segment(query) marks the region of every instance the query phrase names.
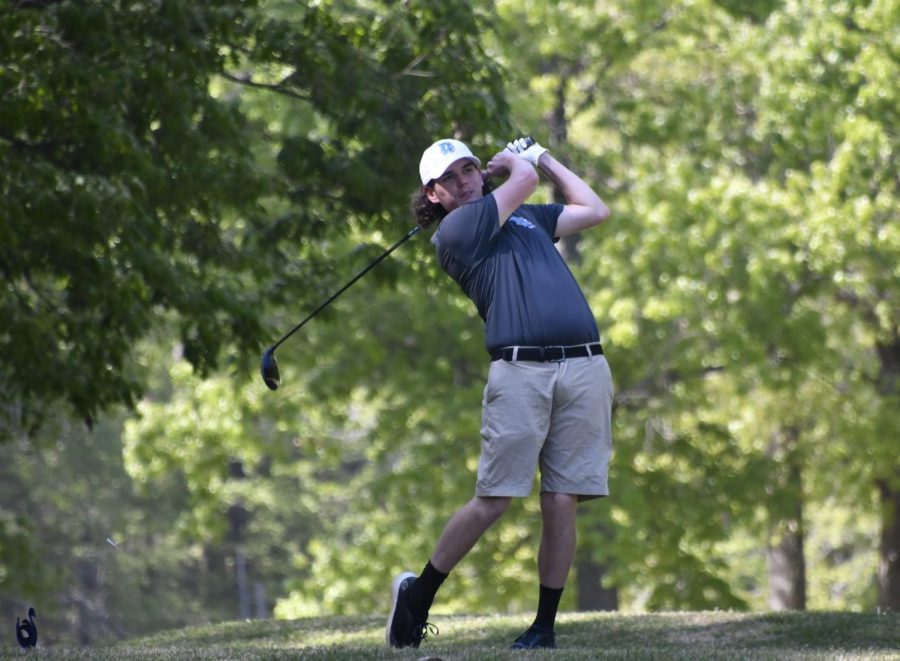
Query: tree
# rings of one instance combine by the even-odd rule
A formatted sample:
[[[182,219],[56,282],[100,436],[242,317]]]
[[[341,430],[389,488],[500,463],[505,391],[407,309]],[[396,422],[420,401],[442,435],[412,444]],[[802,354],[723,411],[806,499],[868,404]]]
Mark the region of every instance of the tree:
[[[888,284],[897,249],[886,220],[897,207],[897,178],[890,173],[896,147],[885,128],[895,121],[896,111],[872,100],[893,97],[881,81],[896,67],[880,29],[891,4],[843,6],[788,4],[772,13],[765,30],[742,30],[714,43],[733,43],[732,56],[724,58],[732,82],[722,88],[731,92],[711,108],[716,114],[676,117],[679,97],[643,109],[664,130],[695,125],[699,142],[680,131],[674,136],[692,148],[697,165],[715,164],[709,174],[709,197],[696,173],[687,174],[690,185],[678,193],[685,169],[666,168],[672,183],[659,187],[671,195],[653,194],[645,208],[648,218],[665,218],[681,208],[694,223],[683,225],[689,244],[694,235],[705,243],[702,254],[685,254],[683,241],[676,285],[692,285],[705,313],[690,325],[716,341],[707,352],[706,364],[723,368],[744,384],[746,395],[771,406],[769,391],[791,399],[791,408],[761,409],[752,433],[759,435],[780,417],[779,435],[795,426],[799,430],[805,483],[823,486],[804,490],[807,495],[825,499],[824,486],[835,487],[826,477],[840,470],[848,497],[865,507],[870,497],[849,486],[862,480],[872,489],[872,474],[890,473],[895,462],[881,453],[893,445],[897,430],[883,418],[882,406],[894,407],[893,395],[874,394],[864,375],[879,363],[896,330],[896,288]],[[714,264],[733,265],[725,279],[687,278],[697,263],[708,269]],[[723,234],[698,231],[713,214],[723,220]],[[870,458],[847,462],[850,448],[863,441]],[[883,311],[875,327],[869,325],[875,317],[859,313],[877,306]],[[869,303],[841,311],[847,301],[859,300],[859,291]],[[672,72],[662,70],[657,90],[667,90],[663,78],[678,80]],[[888,540],[895,526],[889,513],[885,527]],[[816,380],[836,385],[831,390],[814,387]],[[701,70],[706,78],[715,70],[708,61]],[[876,404],[850,405],[858,396]],[[740,356],[740,372],[733,366]]]
[[[131,358],[133,343],[168,312],[176,318],[186,358],[204,373],[219,365],[226,348],[235,348],[227,363],[246,370],[264,335],[257,301],[284,302],[310,291],[324,260],[310,258],[309,246],[342,234],[344,222],[390,227],[407,194],[394,185],[408,152],[418,150],[436,127],[471,134],[470,126],[491,121],[500,127],[504,110],[496,73],[477,45],[479,16],[460,3],[422,3],[410,13],[389,3],[301,7],[239,0],[200,5],[174,0],[156,4],[13,3],[0,10],[0,56],[7,65],[0,75],[0,165],[3,169],[0,258],[7,285],[0,302],[7,327],[0,340],[0,388],[7,402],[3,436],[39,425],[42,405],[60,399],[88,421],[113,404],[132,406],[143,390],[143,377]],[[463,28],[448,36],[446,23]],[[442,80],[442,88],[432,91],[431,79]],[[261,112],[261,103],[273,103],[275,109]]]
[[[706,570],[680,582],[699,590],[706,579],[719,604],[716,584],[727,577],[714,551],[734,532],[729,521],[757,527],[753,500],[769,502],[768,523],[757,532],[763,544],[768,530],[804,530],[800,513],[807,498],[828,499],[823,480],[838,464],[816,450],[825,433],[833,447],[835,434],[851,445],[858,434],[827,413],[847,406],[822,408],[822,388],[810,386],[810,376],[854,389],[860,378],[830,371],[835,364],[870,364],[875,354],[890,358],[891,352],[860,346],[852,325],[836,333],[835,297],[845,303],[860,297],[828,286],[836,274],[829,256],[844,239],[831,236],[841,225],[834,213],[841,195],[820,207],[808,171],[831,176],[835,146],[851,108],[865,108],[868,142],[862,152],[873,155],[847,179],[881,201],[877,209],[895,209],[896,180],[887,175],[895,147],[880,126],[892,123],[896,111],[871,100],[894,98],[881,82],[896,67],[879,26],[891,24],[892,3],[847,6],[756,3],[739,9],[732,3],[677,5],[580,8],[579,20],[561,26],[568,14],[545,16],[510,1],[517,28],[531,20],[569,38],[538,43],[523,55],[515,50],[518,78],[510,86],[547,114],[561,98],[568,110],[569,143],[581,143],[609,175],[613,235],[587,234],[578,248],[585,259],[578,267],[599,313],[619,389],[616,469],[626,475],[613,502],[613,519],[640,535],[661,529],[667,533],[605,554],[634,565],[612,569],[617,583],[624,586],[652,575],[649,605],[671,607],[693,597],[671,585],[668,576],[685,575],[687,558],[660,565],[659,556],[675,546],[689,554]],[[886,242],[857,254],[850,280],[868,293],[872,285],[888,320],[894,295],[883,279],[892,277],[894,242],[880,210],[862,223]],[[686,458],[698,472],[693,485],[669,485],[661,466],[680,466]],[[760,403],[746,432],[728,417],[746,401]],[[798,434],[798,448],[788,453],[765,447],[755,435],[776,439]],[[866,440],[877,453],[896,436],[890,424],[877,423],[883,438]],[[792,553],[795,592],[803,591],[803,555]],[[741,450],[725,462],[718,446],[725,437]],[[864,429],[882,414],[853,407]],[[584,37],[579,29],[606,16],[616,17]],[[861,349],[856,361],[842,359],[851,344]],[[802,463],[781,476],[786,456]],[[892,321],[883,329],[885,347],[892,345]],[[770,404],[787,398],[794,406],[774,411]],[[839,469],[851,481],[857,473],[846,465]],[[627,492],[636,484],[645,493],[639,498]],[[648,491],[662,495],[642,507]],[[861,493],[856,506],[865,507],[871,498]],[[835,402],[839,392],[826,392],[826,402]],[[885,526],[887,540],[897,527]]]
[[[100,644],[128,636],[179,626],[184,623],[224,619],[234,615],[218,595],[208,594],[224,583],[202,555],[180,538],[182,532],[171,524],[186,504],[184,485],[170,483],[167,489],[141,495],[122,463],[121,420],[105,416],[91,433],[61,410],[47,413],[47,422],[29,443],[22,439],[0,446],[0,501],[6,514],[26,522],[28,553],[22,557],[8,554],[17,547],[3,541],[4,556],[0,561],[0,602],[8,612],[23,612],[34,604],[42,621],[41,640],[46,645]]]
[[[900,237],[892,220],[900,209],[900,181],[897,177],[898,136],[891,128],[898,122],[897,56],[886,26],[900,17],[900,9],[893,1],[809,7],[789,3],[767,36],[769,62],[783,62],[764,87],[759,122],[784,168],[787,190],[799,203],[804,236],[798,242],[813,274],[829,284],[817,299],[818,311],[826,325],[828,346],[839,359],[816,367],[817,372],[846,392],[834,392],[834,398],[855,410],[850,420],[832,419],[833,426],[851,444],[863,443],[868,458],[848,463],[845,474],[848,480],[862,480],[879,494],[882,513],[878,601],[882,608],[896,609],[900,603],[900,573],[896,559],[900,554],[900,510],[897,506],[900,479],[894,450],[900,429],[896,425],[898,332],[900,317],[896,266],[900,250]],[[796,41],[795,56],[785,59],[783,50],[793,36],[802,34],[806,39]],[[793,76],[800,65],[811,73],[805,81]]]
[[[299,6],[292,3],[221,2],[199,6],[175,0],[153,4],[12,3],[0,10],[0,167],[4,168],[0,205],[0,262],[7,284],[0,298],[0,312],[8,323],[0,337],[0,384],[5,404],[1,426],[3,441],[46,443],[40,429],[55,420],[55,402],[92,424],[105,411],[133,408],[148,389],[155,360],[134,347],[152,331],[173,332],[177,351],[200,376],[219,370],[241,380],[253,372],[261,343],[345,279],[348,263],[378,249],[382,234],[406,225],[407,188],[397,181],[416,181],[406,161],[437,133],[450,133],[485,141],[504,124],[506,111],[497,70],[477,41],[485,16],[462,2],[426,2],[409,9],[387,2]],[[272,577],[278,553],[265,557],[242,535],[242,488],[276,489],[286,479],[279,466],[237,465],[229,454],[217,453],[173,476],[153,474],[154,448],[134,448],[130,470],[151,476],[158,490],[192,497],[180,544],[201,544],[213,573],[227,567],[214,545],[223,538],[221,502],[232,502],[232,544],[248,543],[241,553],[255,558],[254,576]],[[3,502],[3,561],[23,566],[28,541],[15,512]],[[269,528],[259,548],[284,532],[275,516],[251,523]],[[225,492],[213,490],[203,479],[227,483]],[[222,598],[194,591],[204,600],[222,605]],[[160,443],[158,459],[174,450]]]
[[[211,96],[208,82],[230,64],[225,47],[246,38],[251,21],[249,3],[221,3],[200,8],[182,2],[107,4],[60,3],[8,3],[0,12],[0,49],[5,65],[0,82],[0,165],[4,172],[0,214],[3,218],[0,260],[7,285],[0,300],[7,329],[0,340],[3,369],[0,384],[7,407],[3,430],[30,430],[40,423],[44,406],[63,399],[75,414],[89,421],[116,402],[131,405],[141,390],[139,373],[130,357],[132,345],[165,309],[182,315],[182,340],[197,366],[212,366],[227,335],[247,345],[261,334],[241,275],[251,272],[228,212],[256,216],[254,205],[265,187],[247,147],[249,124],[233,105]]]

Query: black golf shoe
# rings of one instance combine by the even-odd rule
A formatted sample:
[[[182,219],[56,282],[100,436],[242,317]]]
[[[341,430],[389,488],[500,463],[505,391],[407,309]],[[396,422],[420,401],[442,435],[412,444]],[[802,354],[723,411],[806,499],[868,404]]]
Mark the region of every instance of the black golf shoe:
[[[408,604],[408,593],[417,576],[411,572],[404,572],[395,578],[392,585],[392,609],[387,622],[386,641],[391,647],[401,648],[406,647],[418,648],[421,642],[428,634],[437,635],[438,631],[437,627],[427,622],[427,613],[421,617],[414,615],[410,610]]]
[[[553,631],[540,628],[533,625],[519,636],[511,646],[510,649],[556,649],[555,639],[555,635]]]

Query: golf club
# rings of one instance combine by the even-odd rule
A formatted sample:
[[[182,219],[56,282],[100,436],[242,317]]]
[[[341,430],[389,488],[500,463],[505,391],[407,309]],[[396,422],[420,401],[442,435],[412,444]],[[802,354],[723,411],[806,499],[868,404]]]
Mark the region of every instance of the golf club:
[[[261,359],[261,373],[266,386],[271,390],[276,390],[280,384],[280,374],[274,353],[278,346],[295,333],[364,275],[401,245],[411,238],[421,230],[420,226],[416,225],[403,237],[356,275],[345,285],[326,300],[304,319],[264,352]]]

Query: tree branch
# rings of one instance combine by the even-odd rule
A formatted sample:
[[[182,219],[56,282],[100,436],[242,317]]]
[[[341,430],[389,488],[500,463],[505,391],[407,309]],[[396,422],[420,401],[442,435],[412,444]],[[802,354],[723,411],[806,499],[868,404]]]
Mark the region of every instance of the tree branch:
[[[309,100],[310,97],[288,89],[284,87],[282,83],[271,84],[265,83],[260,83],[252,80],[249,75],[243,76],[238,76],[225,72],[219,72],[222,77],[237,84],[253,88],[275,92],[282,95],[302,100]]]
[[[63,0],[19,0],[12,3],[11,10],[24,9],[42,9],[55,4],[62,4]]]

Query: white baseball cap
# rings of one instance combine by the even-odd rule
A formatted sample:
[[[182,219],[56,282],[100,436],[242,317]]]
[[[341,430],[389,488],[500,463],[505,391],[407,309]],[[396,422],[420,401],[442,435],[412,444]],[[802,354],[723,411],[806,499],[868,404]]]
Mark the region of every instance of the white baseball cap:
[[[454,139],[443,139],[436,142],[425,150],[421,158],[419,167],[422,184],[426,185],[431,181],[442,176],[450,165],[461,158],[469,159],[479,166],[481,165],[480,160],[474,156],[468,147],[463,143]]]

